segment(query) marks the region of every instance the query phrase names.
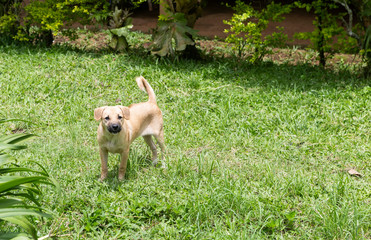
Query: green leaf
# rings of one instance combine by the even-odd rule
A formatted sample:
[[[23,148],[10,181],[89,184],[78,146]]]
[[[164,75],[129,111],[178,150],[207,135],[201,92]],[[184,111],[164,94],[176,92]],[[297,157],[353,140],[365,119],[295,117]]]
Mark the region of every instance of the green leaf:
[[[18,150],[27,148],[26,146],[20,145],[11,144],[1,143],[0,141],[0,151],[5,150]]]
[[[272,230],[273,230],[279,227],[279,220],[277,219],[273,219],[267,223],[266,226],[267,227]]]
[[[128,25],[130,26],[121,27],[123,28],[110,29],[110,32],[115,35],[120,37],[125,36],[127,36],[129,33],[129,29],[132,28],[133,25]]]
[[[157,34],[159,35],[155,36],[154,40],[151,46],[152,51],[151,49],[152,54],[158,55],[161,56],[172,55],[174,51],[171,45],[172,44],[172,40],[170,31],[165,31],[161,34]]]
[[[22,233],[4,233],[0,232],[0,240],[27,240],[31,239],[26,235],[28,234]]]
[[[111,42],[109,44],[110,47],[114,50],[118,52],[126,52],[129,46],[128,41],[127,43],[126,37],[122,36],[121,37],[117,36],[113,36]]]
[[[363,43],[363,48],[366,52],[367,50],[370,51],[371,34],[371,26],[368,26],[368,27],[366,31],[365,36]],[[365,54],[371,54],[369,53],[365,52],[367,53]]]
[[[125,21],[124,25],[128,28],[131,29],[133,26],[132,21],[133,23],[133,18],[129,17],[128,17]]]
[[[19,142],[23,141],[36,135],[32,134],[19,133],[17,134],[13,134],[5,136],[0,137],[0,142],[6,143],[9,144],[15,144]]]
[[[18,225],[27,231],[33,238],[33,239],[37,239],[37,232],[34,226],[33,225],[26,217],[22,216],[17,216],[15,217],[10,217],[4,218],[4,220],[12,223]]]
[[[51,215],[37,211],[31,209],[21,208],[0,208],[0,219],[6,219],[11,217],[26,216],[35,216],[51,218]]]
[[[6,177],[2,176],[0,178],[0,193],[13,188],[22,184],[36,182],[40,182],[38,181],[48,179],[48,177],[42,176],[23,177],[18,177],[8,180],[6,180]]]
[[[297,212],[293,211],[289,213],[284,216],[288,219],[286,220],[293,221],[296,215],[296,213]]]
[[[2,174],[18,172],[30,172],[37,173],[43,175],[45,175],[45,172],[41,172],[36,170],[33,170],[29,168],[18,167],[15,167],[11,168],[1,168],[0,171],[0,175]]]
[[[17,199],[0,199],[0,208],[8,208],[16,205],[23,204],[24,204],[24,202]]]
[[[10,162],[11,162],[11,156],[6,154],[1,154],[0,152],[0,166],[4,165]]]

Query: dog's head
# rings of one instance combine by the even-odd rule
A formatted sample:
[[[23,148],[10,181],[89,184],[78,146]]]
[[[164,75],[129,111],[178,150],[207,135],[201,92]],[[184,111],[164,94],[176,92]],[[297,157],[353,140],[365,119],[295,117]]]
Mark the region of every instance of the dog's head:
[[[94,112],[94,117],[97,121],[101,120],[102,124],[107,131],[113,134],[115,134],[119,133],[122,129],[123,124],[125,120],[129,120],[130,118],[130,110],[128,107],[122,106],[103,106],[105,107],[100,107],[95,109]]]

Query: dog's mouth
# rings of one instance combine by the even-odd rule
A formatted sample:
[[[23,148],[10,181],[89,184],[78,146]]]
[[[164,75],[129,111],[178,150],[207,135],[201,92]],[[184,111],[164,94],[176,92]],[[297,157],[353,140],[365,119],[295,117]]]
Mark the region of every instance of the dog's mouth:
[[[121,126],[117,124],[113,124],[108,127],[108,131],[113,134],[116,134],[120,132],[121,130]]]
[[[115,134],[119,133],[121,130],[109,130],[110,133]]]

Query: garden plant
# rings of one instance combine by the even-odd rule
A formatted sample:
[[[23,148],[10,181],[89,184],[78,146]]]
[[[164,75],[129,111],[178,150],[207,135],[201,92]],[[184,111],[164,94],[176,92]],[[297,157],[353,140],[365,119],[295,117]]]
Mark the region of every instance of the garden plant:
[[[58,184],[50,177],[45,169],[38,162],[33,162],[40,170],[36,170],[29,168],[19,166],[26,161],[16,161],[9,153],[9,151],[25,149],[26,145],[19,145],[19,143],[34,136],[32,134],[22,133],[15,133],[8,135],[0,136],[0,228],[1,239],[29,239],[29,236],[37,240],[38,231],[38,227],[33,217],[41,218],[46,217],[50,218],[52,216],[46,213],[45,207],[40,204],[40,199],[44,193],[40,189],[43,184],[58,186]],[[6,226],[7,222],[21,227],[26,232],[17,232],[11,231],[12,228]],[[1,125],[9,121],[2,119],[0,122]],[[28,176],[23,174],[28,172]]]

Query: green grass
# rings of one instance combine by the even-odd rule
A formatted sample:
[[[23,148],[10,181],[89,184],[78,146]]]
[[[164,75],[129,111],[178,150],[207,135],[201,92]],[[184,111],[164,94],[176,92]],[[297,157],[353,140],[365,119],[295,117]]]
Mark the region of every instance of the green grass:
[[[122,55],[105,52],[84,52],[61,47],[47,48],[0,46],[0,118],[19,118],[29,122],[13,122],[0,127],[2,132],[26,132],[38,135],[18,157],[33,159],[41,163],[60,184],[62,191],[61,197],[49,187],[42,190],[46,192],[42,202],[54,212],[54,218],[39,223],[40,236],[50,234],[65,239],[259,239],[271,238],[292,239],[369,239],[371,235],[371,190],[370,186],[371,152],[371,89],[369,80],[359,78],[357,74],[343,70],[339,72],[324,70],[305,64],[296,66],[268,63],[255,66],[216,58],[210,61],[174,61],[158,60],[140,51]],[[137,139],[132,146],[126,178],[122,183],[117,180],[118,156],[110,155],[108,181],[99,183],[100,166],[96,132],[98,124],[93,117],[94,108],[105,105],[128,104],[147,100],[147,96],[136,87],[135,76],[143,75],[154,88],[160,107],[164,113],[167,169],[151,167],[149,150],[142,139]],[[363,177],[351,177],[345,170],[355,168]]]

